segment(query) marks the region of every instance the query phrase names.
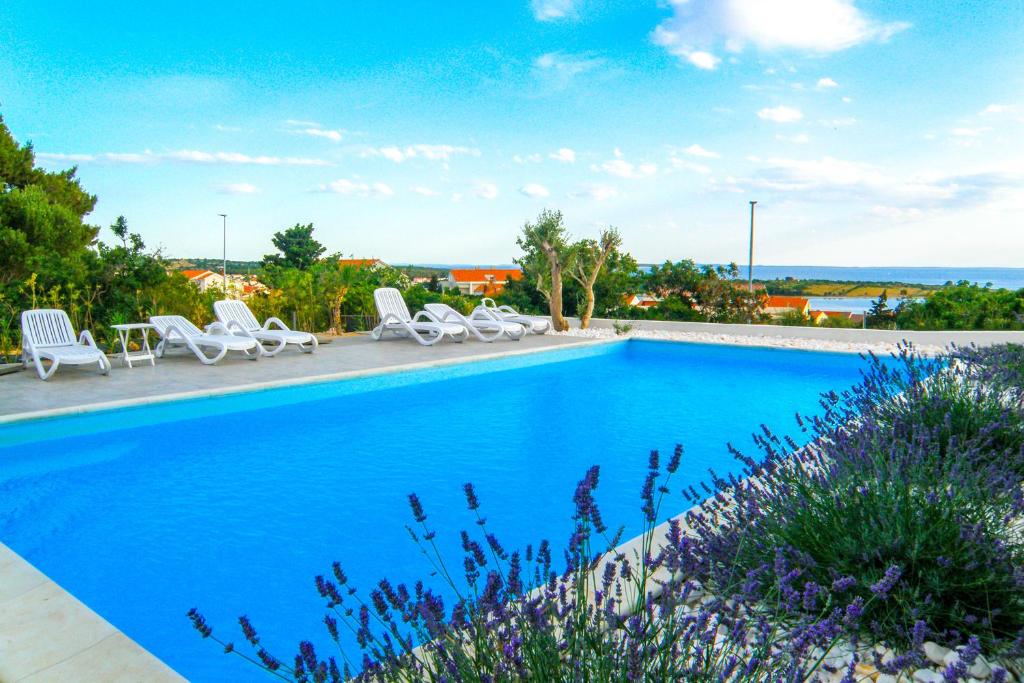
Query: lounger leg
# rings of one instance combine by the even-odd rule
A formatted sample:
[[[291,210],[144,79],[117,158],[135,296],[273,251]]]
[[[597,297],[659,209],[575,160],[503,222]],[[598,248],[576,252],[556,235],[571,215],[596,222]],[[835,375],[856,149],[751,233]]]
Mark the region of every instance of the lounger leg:
[[[41,379],[45,381],[49,379],[55,372],[59,366],[59,361],[54,358],[51,358],[51,366],[47,371],[44,367],[42,357],[37,354],[34,358],[37,371]]]

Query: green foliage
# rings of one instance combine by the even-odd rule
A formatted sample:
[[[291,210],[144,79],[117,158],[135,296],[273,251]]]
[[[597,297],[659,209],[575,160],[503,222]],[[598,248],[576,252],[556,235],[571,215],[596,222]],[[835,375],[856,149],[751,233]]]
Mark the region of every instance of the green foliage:
[[[887,290],[884,290],[873,303],[866,313],[866,322],[868,327],[875,328],[882,328],[886,329],[894,327],[896,318],[895,313],[888,305],[888,295]]]
[[[813,324],[810,318],[798,310],[792,309],[787,311],[779,317],[773,320],[773,324],[785,326],[810,326]]]
[[[1024,330],[1024,289],[1016,291],[979,286],[965,282],[960,282],[955,285],[942,288],[923,301],[904,301],[896,308],[895,317],[900,329],[1001,330]]]
[[[862,323],[856,320],[846,317],[829,316],[821,322],[818,326],[829,328],[834,328],[853,329],[862,327]]]
[[[273,266],[306,270],[312,266],[327,249],[312,237],[314,228],[312,223],[304,225],[298,223],[282,232],[276,232],[271,240],[280,253],[265,256],[262,264],[266,267]]]
[[[94,243],[98,229],[83,222],[84,218],[93,208],[97,199],[83,190],[75,176],[75,169],[52,173],[35,167],[32,146],[17,144],[0,116],[0,287],[15,287],[35,272],[40,285],[47,287],[72,281],[82,281],[90,267],[92,254],[88,247]]]
[[[698,266],[693,260],[682,260],[678,262],[668,262],[652,268],[644,283],[646,291],[664,298],[660,305],[636,315],[658,319],[714,322],[721,323],[746,323],[758,321],[760,317],[758,313],[759,295],[737,284],[738,267],[734,263],[727,266]]]

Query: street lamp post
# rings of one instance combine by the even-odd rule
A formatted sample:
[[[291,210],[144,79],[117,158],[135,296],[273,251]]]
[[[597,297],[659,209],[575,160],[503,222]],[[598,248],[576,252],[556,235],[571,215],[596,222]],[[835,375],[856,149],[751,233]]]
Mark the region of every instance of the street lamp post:
[[[753,282],[752,273],[754,246],[755,209],[757,202],[756,200],[750,200],[750,231],[749,246],[748,269],[748,287],[750,292],[753,292]]]
[[[223,268],[220,272],[224,277],[224,296],[227,296],[227,213],[218,213],[217,215],[223,219],[224,231],[224,262],[221,267]]]

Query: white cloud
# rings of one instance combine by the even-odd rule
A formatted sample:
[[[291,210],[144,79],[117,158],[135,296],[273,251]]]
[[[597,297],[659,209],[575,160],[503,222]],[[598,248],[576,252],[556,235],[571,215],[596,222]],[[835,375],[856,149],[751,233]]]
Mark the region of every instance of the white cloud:
[[[533,163],[541,163],[543,159],[542,155],[538,153],[533,153],[525,156],[517,154],[513,156],[513,161],[518,164]]]
[[[848,96],[844,96],[843,98],[842,96],[842,102],[847,103],[847,104],[852,102],[853,100],[852,98]]]
[[[591,199],[597,201],[604,201],[615,198],[619,195],[618,189],[610,185],[598,184],[584,186],[584,188],[576,192],[570,193],[570,198],[580,198]]]
[[[531,0],[530,6],[536,20],[541,21],[552,21],[562,19],[572,19],[578,16],[577,0]]]
[[[638,179],[650,177],[656,174],[658,169],[655,164],[648,162],[637,164],[632,163],[621,157],[621,152],[616,148],[617,158],[606,161],[598,165],[596,164],[591,166],[591,170],[608,174],[623,178]]]
[[[560,52],[550,52],[541,55],[534,60],[532,72],[536,78],[550,87],[557,90],[562,90],[567,88],[577,76],[594,70],[604,65],[605,60],[588,53],[578,54],[572,54]]]
[[[1004,113],[1012,109],[1012,105],[992,103],[985,107],[980,113],[983,115],[997,114]]]
[[[297,132],[310,136],[325,138],[335,142],[340,142],[343,136],[341,130],[331,130],[315,128],[307,128]]]
[[[346,179],[339,179],[327,184],[319,186],[319,191],[351,196],[368,197],[372,196],[385,197],[392,196],[395,194],[393,189],[388,185],[382,182],[367,183],[363,181]]]
[[[500,194],[496,184],[489,182],[478,182],[473,189],[473,195],[479,198],[489,200],[495,199]]]
[[[690,51],[685,57],[689,63],[703,70],[714,70],[722,60],[713,54],[705,51]]]
[[[40,153],[36,156],[42,160],[61,161],[135,164],[146,163],[156,163],[167,161],[206,164],[280,166],[330,166],[330,162],[321,159],[300,157],[255,156],[234,152],[210,152],[188,149],[159,153],[147,150],[141,153],[112,153],[86,154]]]
[[[803,118],[803,113],[798,109],[787,106],[781,105],[773,108],[764,108],[756,112],[759,118],[779,123],[789,123],[798,121]]]
[[[617,147],[613,150],[614,158],[599,164],[591,164],[590,170],[623,178],[640,179],[651,177],[658,173],[658,165],[648,162],[634,163],[626,160],[621,149]]]
[[[240,182],[242,183],[229,183],[218,186],[217,190],[219,193],[226,194],[242,195],[255,194],[259,192],[259,188],[249,183]]]
[[[710,151],[698,144],[693,144],[683,150],[683,151],[692,156],[715,159],[720,158],[720,154],[716,152]]]
[[[480,149],[474,148],[442,144],[415,144],[403,147],[391,146],[364,149],[360,156],[367,157],[382,157],[396,163],[400,163],[413,158],[421,158],[431,160],[449,161],[453,156],[480,156]]]
[[[870,164],[827,157],[812,160],[775,158],[765,160],[751,177],[730,182],[732,186],[741,185],[777,192],[790,198],[798,197],[805,201],[866,204],[883,207],[894,217],[896,208],[905,216],[911,210],[943,210],[983,204],[998,193],[1017,188],[1024,177],[1024,166],[998,168],[948,175],[930,171],[907,176],[889,174]]]
[[[439,192],[427,187],[423,186],[414,186],[409,189],[414,193],[422,196],[429,197],[438,196]]]
[[[749,44],[761,50],[785,49],[820,54],[844,50],[866,42],[883,41],[910,26],[904,22],[882,23],[867,16],[855,6],[855,0],[670,0],[675,14],[656,27],[652,35],[653,42],[664,47],[672,54],[695,64],[694,55],[700,53],[710,55],[713,48],[720,46],[733,53],[742,52]],[[710,68],[707,61],[698,59],[700,68]]]
[[[565,163],[574,163],[576,160],[576,154],[573,149],[564,147],[559,149],[555,152],[549,154],[549,158],[558,161]]]
[[[818,80],[816,84],[816,88],[820,90],[830,89],[838,87],[838,83],[830,77],[825,77]]]
[[[674,170],[681,170],[695,172],[703,175],[707,175],[711,173],[711,168],[706,165],[694,162],[688,159],[684,159],[674,155],[669,157],[669,163]]]
[[[218,131],[223,132],[239,132],[243,129],[239,126],[231,126],[217,123],[219,124],[214,124],[213,128]]]
[[[531,198],[544,198],[550,196],[550,192],[547,187],[537,183],[528,183],[519,189],[520,193]]]
[[[312,121],[304,121],[289,119],[284,122],[287,127],[286,132],[296,135],[303,135],[322,138],[330,140],[334,142],[340,142],[343,138],[345,131],[340,129],[328,129],[316,122]]]
[[[276,166],[280,165],[291,166],[322,166],[329,165],[329,163],[319,159],[296,157],[254,156],[231,152],[207,152],[195,150],[181,150],[174,152],[170,152],[160,156],[173,160],[207,164],[228,164],[265,165]]]

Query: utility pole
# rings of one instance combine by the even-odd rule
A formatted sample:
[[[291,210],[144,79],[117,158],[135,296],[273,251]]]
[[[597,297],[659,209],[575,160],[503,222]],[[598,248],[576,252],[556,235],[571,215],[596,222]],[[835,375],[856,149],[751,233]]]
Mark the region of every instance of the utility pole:
[[[224,229],[224,262],[220,272],[224,277],[224,296],[227,296],[227,213],[218,213],[217,215],[223,219]],[[753,223],[751,223],[751,229],[754,230]]]
[[[750,200],[750,228],[749,249],[748,272],[748,287],[750,292],[753,292],[753,285],[752,270],[753,264],[754,242],[755,210],[756,200]]]

